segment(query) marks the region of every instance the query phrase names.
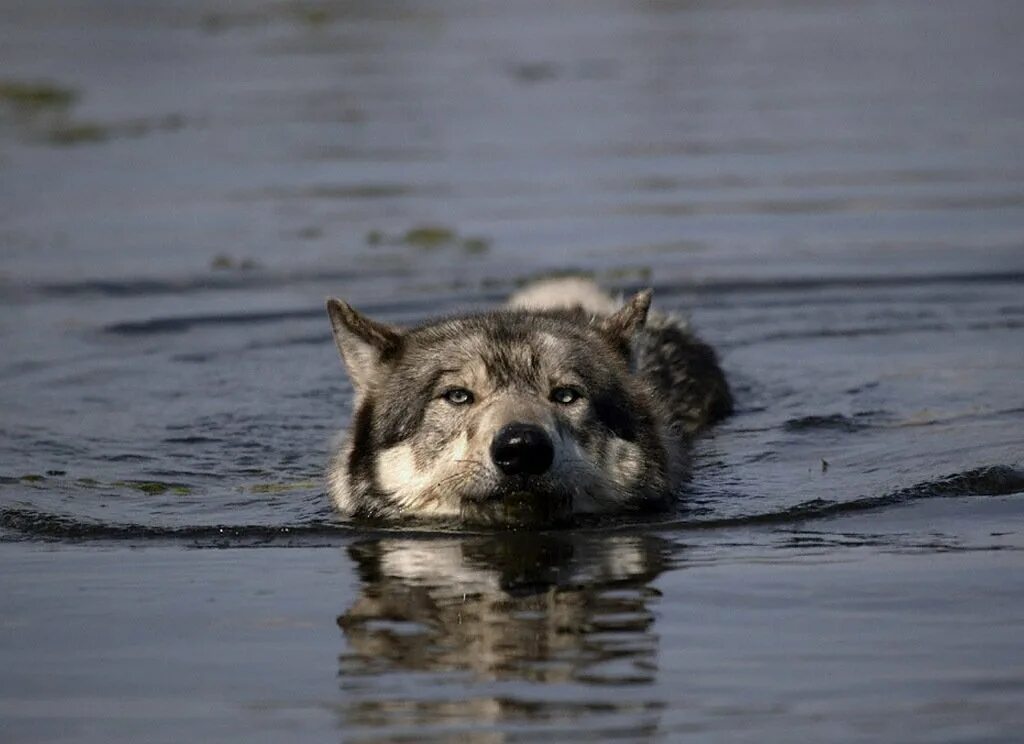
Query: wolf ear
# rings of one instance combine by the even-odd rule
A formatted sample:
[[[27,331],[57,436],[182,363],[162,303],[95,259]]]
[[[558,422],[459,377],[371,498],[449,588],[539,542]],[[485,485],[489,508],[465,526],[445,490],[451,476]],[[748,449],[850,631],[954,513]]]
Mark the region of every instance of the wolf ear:
[[[652,299],[653,290],[645,289],[636,294],[620,309],[601,321],[600,328],[606,334],[618,345],[628,346],[634,334],[644,327]]]
[[[361,314],[345,302],[334,298],[329,298],[326,305],[332,328],[334,339],[351,381],[357,392],[364,390],[381,365],[384,359],[398,350],[402,339],[401,331],[396,328],[374,321]]]

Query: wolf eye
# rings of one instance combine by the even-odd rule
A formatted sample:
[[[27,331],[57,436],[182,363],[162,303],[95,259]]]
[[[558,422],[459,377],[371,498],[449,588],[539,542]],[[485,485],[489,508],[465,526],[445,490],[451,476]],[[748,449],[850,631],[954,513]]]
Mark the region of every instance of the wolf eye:
[[[581,392],[576,388],[565,386],[561,386],[553,389],[550,395],[550,399],[554,402],[564,405],[568,405],[573,403],[581,397]]]
[[[474,399],[472,393],[468,390],[464,388],[452,388],[445,391],[442,396],[446,401],[454,405],[466,405],[472,403]]]

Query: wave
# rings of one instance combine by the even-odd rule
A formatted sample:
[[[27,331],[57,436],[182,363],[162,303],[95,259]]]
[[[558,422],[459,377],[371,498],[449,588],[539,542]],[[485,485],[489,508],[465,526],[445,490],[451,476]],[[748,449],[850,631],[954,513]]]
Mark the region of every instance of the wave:
[[[134,543],[168,542],[181,543],[196,547],[311,547],[340,545],[353,538],[396,533],[408,536],[477,535],[489,533],[451,525],[415,524],[396,526],[351,522],[328,518],[287,525],[237,524],[166,526],[135,523],[112,523],[47,512],[29,507],[0,507],[0,540],[93,541],[126,541]],[[748,526],[793,524],[836,517],[852,513],[883,509],[925,499],[1000,496],[1024,493],[1024,470],[1000,465],[979,468],[924,482],[885,494],[845,500],[814,499],[776,511],[726,517],[707,516],[675,518],[667,520],[606,519],[580,524],[576,529],[591,531],[611,531],[645,529],[656,531],[706,530]]]

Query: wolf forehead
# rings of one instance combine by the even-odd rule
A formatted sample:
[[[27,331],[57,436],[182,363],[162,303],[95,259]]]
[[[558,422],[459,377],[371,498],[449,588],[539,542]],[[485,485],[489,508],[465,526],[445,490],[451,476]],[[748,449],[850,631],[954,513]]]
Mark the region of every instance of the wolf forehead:
[[[391,379],[396,371],[407,373],[440,361],[477,358],[490,362],[488,369],[498,375],[514,371],[519,375],[535,373],[540,357],[558,356],[557,349],[582,354],[588,347],[597,350],[603,345],[613,362],[617,356],[620,366],[627,359],[634,332],[645,323],[652,293],[648,290],[639,294],[618,312],[599,320],[596,315],[589,316],[581,310],[505,310],[444,320],[405,330],[372,320],[341,301],[333,298],[328,300],[327,307],[335,340],[356,393],[361,395]],[[534,361],[523,365],[522,359]]]
[[[544,315],[522,311],[505,311],[481,315],[450,319],[413,329],[404,334],[401,343],[382,360],[392,373],[381,376],[381,382],[402,385],[419,382],[435,382],[440,378],[464,378],[463,383],[474,382],[491,390],[514,388],[522,390],[541,389],[554,382],[574,381],[583,384],[602,385],[627,372],[626,360],[598,331],[587,326],[584,318],[571,313]]]

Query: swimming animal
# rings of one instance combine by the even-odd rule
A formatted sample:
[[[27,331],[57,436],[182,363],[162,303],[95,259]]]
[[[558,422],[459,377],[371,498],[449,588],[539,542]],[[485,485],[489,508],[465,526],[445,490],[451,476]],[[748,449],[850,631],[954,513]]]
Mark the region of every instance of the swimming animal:
[[[328,483],[334,503],[344,514],[375,519],[443,519],[466,524],[507,526],[564,524],[581,515],[633,512],[665,508],[676,498],[687,473],[689,443],[698,431],[732,412],[732,396],[714,351],[674,316],[651,311],[652,290],[644,290],[619,303],[588,280],[567,278],[533,284],[512,297],[506,306],[489,312],[439,319],[406,329],[372,320],[337,298],[326,302],[334,338],[355,392],[354,415],[328,466]]]

